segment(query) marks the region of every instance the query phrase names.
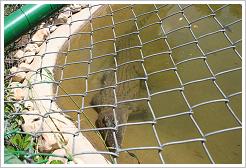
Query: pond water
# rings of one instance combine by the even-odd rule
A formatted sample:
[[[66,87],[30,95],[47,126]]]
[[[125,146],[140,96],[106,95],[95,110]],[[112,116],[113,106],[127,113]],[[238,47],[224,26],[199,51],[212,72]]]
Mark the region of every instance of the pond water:
[[[177,89],[182,87],[176,73],[177,72],[183,84],[197,80],[212,77],[208,64],[214,74],[231,69],[241,67],[241,61],[232,48],[207,55],[207,65],[203,59],[197,59],[203,56],[201,51],[194,42],[186,45],[181,45],[194,40],[187,21],[192,23],[190,27],[196,37],[222,29],[212,16],[201,19],[195,22],[191,22],[212,13],[207,5],[193,5],[184,9],[185,18],[182,14],[178,5],[149,5],[137,5],[130,7],[126,5],[117,5],[103,6],[96,13],[90,24],[86,24],[69,42],[65,44],[62,50],[65,54],[60,54],[56,64],[64,67],[55,71],[55,80],[61,82],[58,91],[57,104],[64,110],[69,110],[68,114],[81,129],[92,128],[86,117],[90,119],[91,123],[95,124],[98,114],[91,106],[91,99],[100,91],[90,92],[103,86],[102,76],[106,72],[94,73],[103,69],[115,68],[114,55],[115,51],[114,44],[114,31],[117,38],[115,43],[122,59],[117,60],[118,65],[128,61],[144,59],[143,64],[148,75],[147,84],[149,90],[152,95],[148,105],[146,99],[136,102],[139,108],[130,114],[127,123],[131,123],[151,121],[146,124],[127,126],[121,149],[140,147],[158,147],[159,143],[163,144],[171,142],[197,138],[203,138],[188,113],[174,117],[166,117],[190,111],[181,91]],[[154,148],[146,150],[131,150],[130,152],[136,155],[141,163],[161,163],[160,154],[166,163],[211,163],[200,141],[194,142],[165,146],[161,152]],[[205,145],[216,163],[241,163],[242,147],[242,141],[241,129],[208,136]],[[204,134],[218,130],[240,126],[232,115],[224,102],[220,101],[196,107],[192,109],[194,119]],[[211,79],[184,85],[184,94],[191,107],[200,103],[224,98]],[[241,91],[242,75],[240,70],[216,76],[216,82],[226,96]],[[222,31],[202,38],[198,39],[199,45],[203,52],[207,53],[230,45]],[[241,18],[241,5],[230,5],[217,12],[216,16],[221,23],[225,25]],[[242,107],[241,95],[230,97],[229,104],[240,121],[242,116]],[[225,28],[227,34],[234,41],[241,39],[241,22]],[[94,131],[83,132],[98,150],[106,150],[101,140]],[[117,159],[117,163],[138,163],[137,159],[122,151]],[[145,83],[141,81],[141,92],[137,98],[148,98],[148,94]],[[139,69],[139,77],[145,77],[141,62],[137,62]],[[162,26],[167,35],[167,44],[164,38],[164,34],[158,17],[163,18]],[[241,55],[241,43],[236,43],[236,49]],[[219,9],[222,5],[210,5],[213,10]],[[122,75],[118,68],[117,74],[119,82]],[[138,26],[140,41],[136,33],[136,22]],[[157,94],[162,91],[166,91],[174,88],[174,91]],[[173,50],[170,57],[168,45]],[[183,61],[190,58],[198,58],[191,61]],[[120,36],[128,33],[132,35],[125,37]],[[150,122],[157,118],[153,126]],[[113,9],[113,22],[110,14]],[[121,49],[132,47],[132,49],[122,50]],[[95,45],[89,50],[91,43]],[[131,73],[130,67],[126,72]],[[134,16],[138,16],[135,23]],[[114,27],[109,27],[114,23],[116,23]],[[181,5],[182,9],[187,5]],[[89,34],[93,29],[93,35]],[[176,64],[177,71],[174,70]],[[151,112],[150,105],[154,113]],[[157,135],[160,142],[156,139]]]

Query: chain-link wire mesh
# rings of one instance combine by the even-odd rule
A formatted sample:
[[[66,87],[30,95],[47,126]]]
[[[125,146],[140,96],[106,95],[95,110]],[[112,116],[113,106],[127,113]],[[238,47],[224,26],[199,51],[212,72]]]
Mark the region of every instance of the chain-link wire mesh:
[[[24,157],[29,163],[38,162],[41,157],[47,163],[49,155],[70,160],[77,156],[101,154],[113,163],[241,163],[242,104],[242,78],[241,73],[242,51],[242,32],[241,5],[159,5],[150,4],[146,5],[102,5],[99,11],[93,14],[92,10],[99,5],[89,5],[82,9],[89,13],[89,17],[85,19],[74,20],[70,12],[71,22],[67,25],[71,31],[71,23],[86,22],[85,26],[76,33],[71,33],[67,36],[54,37],[68,40],[61,51],[53,51],[59,54],[55,65],[45,65],[43,58],[51,53],[45,51],[43,55],[36,54],[34,59],[38,59],[40,67],[33,72],[44,78],[38,83],[30,82],[26,85],[11,87],[6,81],[16,74],[5,73],[6,91],[16,88],[32,88],[41,83],[52,83],[55,93],[51,96],[35,98],[28,97],[20,101],[6,98],[5,107],[11,106],[12,111],[6,115],[6,121],[10,120],[9,116],[33,116],[35,121],[39,120],[41,127],[34,132],[28,133],[20,129],[5,128],[5,144],[14,145],[8,138],[20,134],[22,140],[28,135],[27,140],[33,143],[28,148],[17,146],[19,156]],[[39,146],[40,136],[46,134],[50,135],[57,134],[74,136],[70,155],[61,156],[55,153],[51,154],[54,150],[40,152]],[[43,128],[47,119],[56,120],[51,116],[57,113],[62,114],[71,119],[77,128],[76,132],[63,132],[58,128],[52,132],[46,132]],[[30,101],[39,103],[45,102],[49,104],[45,113],[29,113],[22,110],[26,107],[20,108],[12,107],[14,103],[24,104]],[[20,64],[21,60],[17,59],[13,65],[14,50],[21,47],[15,42],[5,53],[5,69]],[[75,138],[81,133],[91,141],[97,151],[87,151],[77,149],[80,142]],[[57,104],[62,110],[54,111],[53,103]],[[54,38],[48,37],[44,42],[48,45]],[[33,43],[29,33],[27,43]],[[50,22],[51,26],[56,23]],[[46,76],[42,76],[45,71]],[[53,72],[48,71],[52,68]]]

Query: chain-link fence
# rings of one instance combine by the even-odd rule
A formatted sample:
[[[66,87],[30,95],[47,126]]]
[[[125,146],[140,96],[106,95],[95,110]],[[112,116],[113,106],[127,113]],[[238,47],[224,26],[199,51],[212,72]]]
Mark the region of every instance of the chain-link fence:
[[[84,156],[103,155],[106,159],[113,163],[242,163],[242,74],[242,22],[241,5],[180,5],[140,4],[138,5],[85,5],[79,9],[89,17],[77,19],[72,8],[64,8],[60,13],[69,13],[70,22],[57,24],[56,19],[47,19],[47,24],[37,28],[21,38],[26,40],[25,45],[16,42],[5,50],[5,147],[21,160],[27,163],[48,163],[52,157],[54,162],[63,163],[71,161],[82,164],[75,157]],[[23,50],[27,44],[35,43],[32,38],[34,33],[47,27],[50,31],[54,25],[68,27],[68,34],[53,37],[50,33],[44,41],[43,52],[38,52],[31,55],[25,55],[25,50],[21,58],[13,58],[17,50]],[[58,51],[47,49],[54,47],[49,43],[56,39],[67,40],[62,49]],[[82,143],[79,138],[81,134],[89,140],[95,150],[83,149]],[[13,73],[8,71],[14,66],[20,66],[24,59],[25,64],[31,57],[30,66]],[[72,23],[86,22],[78,32],[71,33]],[[25,81],[13,84],[13,78],[24,71]],[[68,118],[76,127],[66,128],[57,122],[67,122]],[[53,93],[47,94],[45,86],[52,85]],[[53,66],[50,62],[54,53],[58,55]],[[59,115],[66,116],[63,120]],[[59,13],[52,17],[57,18]],[[28,126],[27,120],[31,122]],[[23,96],[18,95],[23,92]],[[97,163],[96,158],[93,163]],[[14,93],[15,97],[10,95]]]

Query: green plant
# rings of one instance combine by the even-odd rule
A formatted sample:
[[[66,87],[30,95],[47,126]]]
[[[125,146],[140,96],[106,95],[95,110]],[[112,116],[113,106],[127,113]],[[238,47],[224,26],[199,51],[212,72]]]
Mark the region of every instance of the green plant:
[[[19,134],[14,135],[11,139],[10,137],[10,142],[16,146],[17,150],[25,151],[31,148],[33,148],[33,144],[31,142],[31,138],[33,137],[27,134],[28,135]]]
[[[12,153],[9,149],[5,148],[4,149],[4,163],[9,164],[23,164],[23,163],[20,159],[19,160],[17,156]]]
[[[12,94],[10,89],[8,89],[10,80],[6,79],[4,81],[5,88],[4,91],[4,102],[5,100],[4,107],[4,150],[5,154],[4,155],[4,159],[5,163],[11,164],[16,163],[23,163],[32,162],[32,160],[28,158],[27,154],[28,156],[29,151],[34,151],[35,142],[34,144],[32,141],[32,136],[28,134],[23,134],[22,132],[21,125],[22,125],[24,121],[22,116],[17,114],[20,113],[25,109],[23,103],[19,102],[15,103],[11,100]],[[10,70],[6,69],[5,68],[4,74],[5,72],[5,76],[8,76]]]
[[[65,164],[60,160],[54,160],[49,163],[51,164]]]
[[[13,135],[13,136],[9,138],[9,145],[6,146],[7,149],[14,154],[21,160],[24,160],[25,158],[25,154],[23,152],[29,153],[28,151],[32,150],[32,151],[34,150],[33,147],[34,144],[31,142],[31,138],[32,138],[30,135],[26,134],[25,135],[21,134],[17,134]],[[17,151],[22,151],[20,152]]]
[[[15,11],[21,7],[23,5],[21,4],[5,4],[4,7],[4,16],[7,16],[11,13]]]
[[[38,155],[36,156],[35,156],[33,160],[34,160],[35,163],[39,164],[43,164],[48,162],[48,157],[50,156],[42,155]]]

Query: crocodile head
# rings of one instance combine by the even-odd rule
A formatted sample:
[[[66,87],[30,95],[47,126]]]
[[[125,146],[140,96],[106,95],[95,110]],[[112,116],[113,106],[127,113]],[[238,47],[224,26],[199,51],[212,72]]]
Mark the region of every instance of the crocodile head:
[[[125,127],[118,127],[117,130],[112,129],[115,128],[115,122],[113,112],[100,112],[98,118],[96,122],[96,126],[99,128],[106,128],[111,127],[111,129],[100,130],[100,132],[105,141],[105,142],[108,147],[115,148],[115,142],[116,140],[120,148],[122,142],[124,130],[125,130]],[[124,120],[125,117],[121,116],[125,114],[119,113],[121,114],[117,113],[117,117],[118,123],[119,124],[126,122],[128,122]],[[114,138],[113,133],[115,130],[116,139]]]

